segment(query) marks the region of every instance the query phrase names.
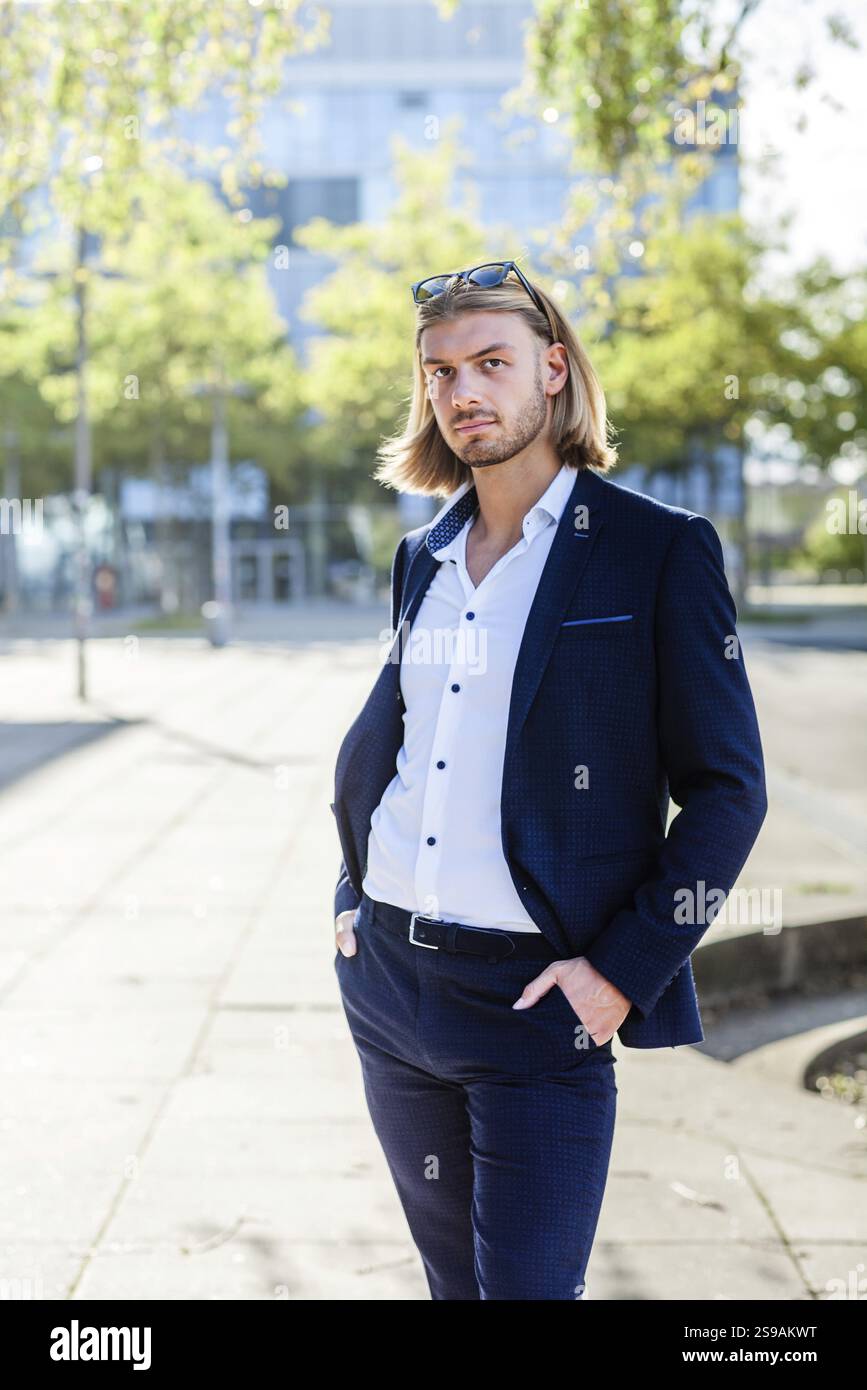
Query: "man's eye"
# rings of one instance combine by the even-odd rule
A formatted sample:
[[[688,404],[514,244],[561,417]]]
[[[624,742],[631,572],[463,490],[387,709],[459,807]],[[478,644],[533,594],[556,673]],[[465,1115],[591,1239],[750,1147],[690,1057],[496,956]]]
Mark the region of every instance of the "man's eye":
[[[439,367],[433,370],[432,376],[434,379],[438,379],[438,373],[442,371],[449,371],[452,369],[448,367]],[[492,357],[493,358],[484,359],[483,364],[484,365],[489,362],[496,363],[500,365],[504,365],[504,360]]]

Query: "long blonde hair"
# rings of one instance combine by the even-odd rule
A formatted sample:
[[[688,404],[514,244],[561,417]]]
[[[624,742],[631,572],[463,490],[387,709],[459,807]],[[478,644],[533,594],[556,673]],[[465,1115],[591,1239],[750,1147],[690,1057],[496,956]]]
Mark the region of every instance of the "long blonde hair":
[[[547,346],[559,341],[565,346],[569,368],[567,383],[553,398],[550,438],[562,462],[576,468],[593,468],[607,473],[617,462],[616,447],[610,442],[604,393],[590,361],[577,336],[551,299],[536,285],[532,286],[547,309],[548,320],[518,281],[508,280],[497,286],[479,287],[454,279],[442,293],[417,306],[412,396],[408,417],[401,431],[382,443],[377,452],[376,480],[399,491],[447,497],[471,475],[471,468],[456,456],[441,435],[433,410],[421,361],[420,342],[423,329],[472,310],[520,313],[534,333]]]

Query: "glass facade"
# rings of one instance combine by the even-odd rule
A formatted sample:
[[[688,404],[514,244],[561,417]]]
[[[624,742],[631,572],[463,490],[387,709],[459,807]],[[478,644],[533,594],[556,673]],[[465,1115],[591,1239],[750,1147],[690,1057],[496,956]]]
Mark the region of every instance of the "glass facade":
[[[299,317],[299,307],[308,289],[331,270],[331,264],[292,243],[292,229],[317,214],[339,223],[382,218],[395,198],[392,141],[396,135],[423,152],[452,118],[456,120],[470,168],[455,179],[455,196],[462,196],[466,184],[475,190],[482,222],[511,224],[516,244],[497,253],[515,255],[532,231],[558,224],[569,189],[579,176],[565,128],[502,110],[501,99],[522,80],[525,29],[535,11],[531,0],[465,0],[450,19],[443,20],[430,0],[331,0],[331,42],[286,62],[286,88],[262,119],[266,158],[290,180],[284,190],[250,192],[250,205],[256,212],[277,211],[283,222],[280,242],[291,247],[289,268],[272,272],[272,286],[299,352],[316,328]],[[719,211],[738,206],[737,156],[734,148],[693,202],[693,207]],[[214,141],[220,137],[215,112]]]

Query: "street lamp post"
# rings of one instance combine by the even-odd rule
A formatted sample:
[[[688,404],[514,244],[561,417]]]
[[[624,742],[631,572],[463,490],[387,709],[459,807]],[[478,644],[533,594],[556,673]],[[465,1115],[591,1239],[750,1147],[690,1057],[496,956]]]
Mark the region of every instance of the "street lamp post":
[[[191,394],[209,396],[211,404],[210,478],[211,482],[211,570],[212,596],[201,608],[206,621],[208,637],[214,647],[223,647],[229,642],[232,608],[231,573],[231,535],[230,453],[227,414],[227,400],[230,395],[242,397],[250,394],[249,388],[241,384],[227,385],[223,363],[218,354],[214,383],[199,383],[191,388]]]
[[[325,491],[321,475],[316,471],[311,481],[310,499],[305,510],[308,519],[307,548],[309,558],[310,590],[315,597],[320,597],[324,594],[326,586],[327,547],[326,520],[327,509]],[[306,424],[311,430],[321,423],[324,417],[316,408],[310,407],[306,414]]]
[[[81,208],[75,227],[75,261],[73,275],[73,296],[75,309],[76,335],[74,370],[76,378],[76,413],[74,427],[74,478],[73,505],[76,527],[74,574],[74,633],[76,642],[77,694],[79,699],[87,700],[86,642],[92,610],[90,557],[87,542],[87,515],[92,489],[92,437],[87,394],[88,345],[87,319],[88,307],[87,281],[90,268],[87,262],[87,227],[86,200],[91,178],[102,168],[101,156],[89,156],[83,160],[81,167]],[[59,273],[55,271],[30,272],[38,278],[55,279]],[[114,278],[124,278],[101,268],[98,273]]]
[[[75,364],[77,403],[75,426],[74,468],[75,472],[74,504],[76,523],[76,551],[74,605],[74,626],[77,649],[77,693],[80,700],[87,699],[86,641],[92,608],[89,553],[87,545],[86,519],[92,484],[92,441],[86,390],[87,343],[86,311],[87,307],[85,258],[86,246],[86,233],[82,224],[78,229],[74,292],[77,331]]]
[[[213,598],[205,607],[210,640],[215,647],[223,647],[228,641],[231,604],[229,460],[225,395],[221,379],[212,396],[211,461],[212,507],[212,543],[211,547]]]

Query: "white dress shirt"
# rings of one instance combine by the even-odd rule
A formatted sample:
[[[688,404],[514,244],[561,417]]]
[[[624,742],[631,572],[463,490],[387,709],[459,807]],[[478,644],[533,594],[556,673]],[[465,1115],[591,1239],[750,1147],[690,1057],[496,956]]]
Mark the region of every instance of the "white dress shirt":
[[[473,482],[465,481],[435,516],[425,542],[440,564],[425,594],[404,647],[399,678],[404,701],[404,740],[396,761],[397,770],[372,817],[363,889],[372,899],[471,926],[539,932],[522,903],[509,871],[501,841],[501,790],[507,726],[514,670],[528,615],[561,516],[575,481],[575,470],[564,464],[540,499],[523,517],[522,536],[474,588],[466,567],[466,540],[478,510],[459,503]]]

